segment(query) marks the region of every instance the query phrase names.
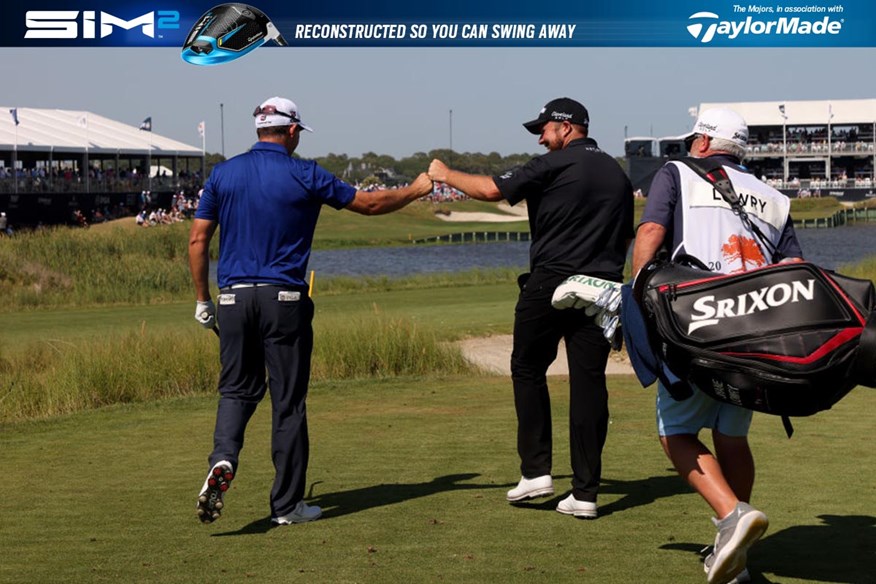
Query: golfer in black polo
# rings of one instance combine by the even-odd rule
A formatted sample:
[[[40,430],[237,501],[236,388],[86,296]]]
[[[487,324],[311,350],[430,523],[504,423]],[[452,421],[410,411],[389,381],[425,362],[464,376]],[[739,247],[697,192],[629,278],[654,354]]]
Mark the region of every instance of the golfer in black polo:
[[[610,348],[600,327],[582,310],[560,311],[550,306],[554,289],[567,277],[581,274],[621,282],[627,248],[633,237],[633,195],[630,182],[617,162],[588,137],[589,114],[584,106],[573,99],[561,98],[548,102],[535,120],[523,124],[549,152],[497,177],[473,175],[449,169],[443,162],[434,159],[429,168],[430,179],[448,184],[475,199],[490,201],[507,200],[512,206],[526,200],[531,234],[530,273],[520,277],[521,289],[515,311],[514,338],[511,366],[518,425],[518,450],[521,460],[521,481],[506,495],[511,503],[554,494],[552,479],[552,433],[550,403],[546,375],[549,365],[555,360],[560,339],[565,339],[570,377],[570,446],[573,475],[571,494],[557,504],[557,511],[584,519],[597,517],[596,501],[601,475],[601,454],[607,433],[608,413],[605,369]]]

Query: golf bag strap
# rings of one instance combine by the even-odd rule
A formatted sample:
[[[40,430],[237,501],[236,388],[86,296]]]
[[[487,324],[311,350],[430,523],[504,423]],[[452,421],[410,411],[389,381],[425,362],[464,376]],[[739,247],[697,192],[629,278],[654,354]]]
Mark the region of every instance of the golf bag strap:
[[[869,316],[860,338],[858,351],[860,356],[855,361],[854,369],[856,374],[860,379],[867,380],[876,380],[876,359],[867,358],[872,355],[876,355],[876,311],[872,311]],[[871,383],[865,383],[865,385],[871,385]]]
[[[781,261],[783,257],[774,244],[767,238],[759,227],[753,223],[744,209],[728,175],[722,164],[716,160],[708,158],[702,159],[688,157],[676,159],[683,163],[711,185],[730,206],[733,213],[739,217],[745,228],[752,232],[769,253],[773,264]]]

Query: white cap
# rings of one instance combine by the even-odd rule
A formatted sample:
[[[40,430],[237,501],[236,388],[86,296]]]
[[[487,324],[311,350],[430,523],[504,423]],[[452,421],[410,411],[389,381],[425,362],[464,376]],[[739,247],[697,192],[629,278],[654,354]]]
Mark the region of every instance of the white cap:
[[[728,140],[744,148],[747,144],[749,134],[746,122],[739,114],[732,110],[716,108],[707,110],[700,114],[691,132],[683,137],[687,138],[697,134],[703,134],[715,138],[720,138]]]
[[[272,97],[264,102],[254,111],[255,123],[256,128],[260,128],[276,126],[287,126],[295,123],[304,130],[313,132],[313,129],[303,123],[300,118],[297,106],[294,102],[288,99],[280,97]]]

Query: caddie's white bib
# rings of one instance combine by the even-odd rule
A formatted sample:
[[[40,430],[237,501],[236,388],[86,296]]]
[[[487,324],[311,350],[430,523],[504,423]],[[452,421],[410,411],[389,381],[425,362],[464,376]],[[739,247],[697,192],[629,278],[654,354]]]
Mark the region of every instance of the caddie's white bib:
[[[673,257],[682,252],[692,255],[704,262],[711,270],[724,273],[745,271],[771,263],[770,253],[743,224],[741,219],[731,211],[730,206],[712,186],[682,162],[673,161],[679,172],[681,189],[679,203],[682,213],[682,241],[673,252]],[[789,216],[790,200],[783,194],[749,174],[724,166],[745,211],[774,246],[778,244]]]

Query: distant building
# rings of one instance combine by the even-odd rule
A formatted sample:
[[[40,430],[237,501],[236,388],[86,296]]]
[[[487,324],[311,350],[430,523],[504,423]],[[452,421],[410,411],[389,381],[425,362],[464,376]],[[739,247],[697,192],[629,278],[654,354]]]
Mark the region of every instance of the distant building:
[[[149,191],[151,200],[161,204],[177,190],[194,187],[204,179],[204,154],[202,149],[138,128],[142,125],[138,119],[132,126],[89,112],[81,111],[2,106],[0,110],[0,207],[16,225],[66,222],[76,208],[86,212],[99,208],[123,206],[133,208],[140,206],[143,192]],[[165,171],[155,177],[154,167],[164,167]]]
[[[757,176],[790,196],[832,196],[851,201],[874,197],[874,169],[876,165],[876,99],[859,100],[785,101],[721,103],[701,103],[697,111],[720,107],[735,110],[746,120],[749,128],[748,153],[745,164]],[[646,193],[655,172],[669,158],[686,155],[682,140],[677,136],[661,138],[641,137],[626,139],[625,149],[631,181]]]

